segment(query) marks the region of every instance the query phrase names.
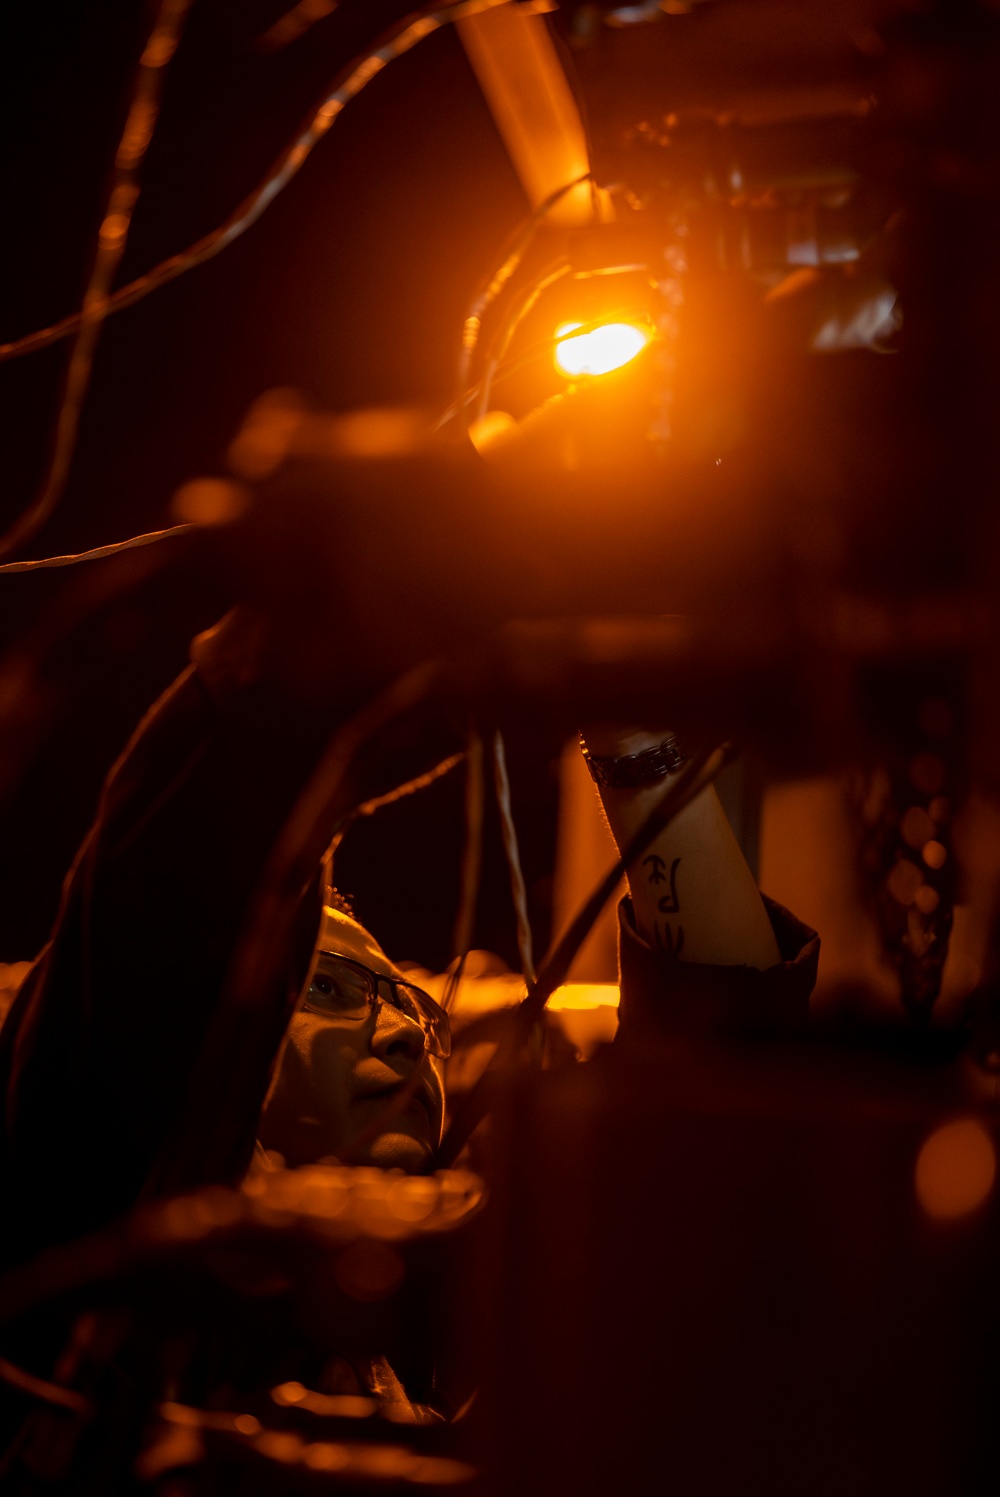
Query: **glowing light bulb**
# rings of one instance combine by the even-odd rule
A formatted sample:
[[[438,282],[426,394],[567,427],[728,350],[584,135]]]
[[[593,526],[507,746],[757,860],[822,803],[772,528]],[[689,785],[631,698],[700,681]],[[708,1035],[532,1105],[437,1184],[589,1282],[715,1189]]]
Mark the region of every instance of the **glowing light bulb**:
[[[563,323],[556,331],[555,363],[559,370],[570,377],[595,376],[605,374],[622,367],[636,357],[649,341],[650,333],[641,327],[630,323],[614,322],[600,325],[575,336],[570,336],[582,323]]]

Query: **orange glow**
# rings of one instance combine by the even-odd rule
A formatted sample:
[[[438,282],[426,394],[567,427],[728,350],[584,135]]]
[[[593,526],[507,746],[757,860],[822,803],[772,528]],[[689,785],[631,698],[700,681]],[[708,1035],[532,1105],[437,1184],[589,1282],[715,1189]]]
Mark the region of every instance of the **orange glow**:
[[[947,851],[943,844],[936,840],[928,840],[924,846],[922,853],[923,860],[927,866],[935,870],[942,868],[947,860]]]
[[[579,226],[612,214],[606,193],[579,179],[590,171],[587,136],[572,89],[543,15],[529,13],[545,7],[504,5],[458,21],[458,32],[498,129],[532,206],[537,209],[560,189],[569,188],[549,209],[549,220],[562,226]]]
[[[249,500],[246,490],[237,482],[218,478],[206,477],[192,480],[182,485],[174,494],[171,503],[171,516],[180,523],[193,523],[207,526],[228,524],[239,518],[246,510]]]
[[[620,322],[610,322],[570,337],[582,323],[565,323],[556,329],[555,365],[560,372],[573,378],[606,374],[622,367],[634,359],[649,342],[650,332],[635,324]]]
[[[497,445],[509,433],[515,431],[516,423],[513,417],[504,411],[496,410],[487,412],[484,416],[473,422],[469,429],[469,436],[473,445],[480,454],[484,455]]]
[[[951,1220],[967,1214],[985,1202],[994,1184],[996,1173],[996,1152],[990,1135],[977,1120],[966,1118],[943,1125],[930,1134],[921,1149],[916,1162],[915,1183],[918,1200],[928,1215],[937,1220]]]
[[[603,1007],[617,1008],[619,1003],[619,987],[615,984],[569,983],[556,989],[549,1001],[548,1007],[553,1011],[587,1011]]]

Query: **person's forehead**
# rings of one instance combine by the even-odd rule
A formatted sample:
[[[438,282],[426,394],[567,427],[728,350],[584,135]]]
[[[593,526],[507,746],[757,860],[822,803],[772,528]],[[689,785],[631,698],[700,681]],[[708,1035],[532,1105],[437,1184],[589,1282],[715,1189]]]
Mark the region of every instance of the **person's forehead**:
[[[323,911],[317,946],[320,952],[331,952],[354,960],[380,974],[392,977],[403,976],[382,950],[371,934],[356,920],[340,911],[325,907]]]

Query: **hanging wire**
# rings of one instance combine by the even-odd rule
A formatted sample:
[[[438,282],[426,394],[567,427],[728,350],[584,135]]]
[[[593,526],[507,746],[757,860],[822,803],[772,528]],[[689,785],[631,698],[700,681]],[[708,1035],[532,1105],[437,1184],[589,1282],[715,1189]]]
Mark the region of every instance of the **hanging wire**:
[[[0,575],[20,573],[50,568],[66,567],[97,560],[129,550],[154,544],[169,538],[205,528],[196,523],[184,523],[158,531],[144,534],[79,553],[11,562],[0,565]]]
[[[207,527],[198,523],[183,523],[161,530],[143,534],[78,553],[0,563],[0,575],[71,566],[102,559],[124,551],[149,545]],[[542,354],[548,352],[559,340],[552,336],[535,341],[513,358],[501,358],[491,361],[486,378],[466,391],[460,400],[452,403],[432,426],[430,435],[437,433],[467,406],[481,397],[484,411],[492,388],[517,372]],[[577,336],[601,325],[605,319],[598,318],[579,324],[572,336]]]
[[[526,890],[520,858],[517,834],[512,812],[509,778],[507,770],[504,741],[501,733],[498,729],[494,734],[492,743],[495,791],[500,818],[503,845],[509,873],[511,892],[516,918],[518,951],[522,973],[529,988],[536,982],[533,960],[532,935],[529,917]]]
[[[591,271],[574,271],[566,261],[558,261],[550,265],[519,299],[509,312],[494,340],[480,385],[478,416],[482,418],[487,413],[491,389],[499,371],[506,366],[509,349],[517,330],[547,290],[559,281],[569,276],[575,281],[590,280],[600,277],[648,271],[645,265],[632,262]],[[581,322],[568,336],[577,336],[602,324],[608,319],[602,316],[585,323]],[[547,348],[561,341],[557,335],[543,341]],[[655,287],[655,283],[650,280],[649,285]]]
[[[541,355],[551,351],[562,339],[551,335],[527,346],[522,352],[499,363],[490,377],[492,388],[507,379]],[[481,395],[484,382],[480,381],[472,386],[448,406],[430,429],[430,436],[441,430],[467,406]],[[605,316],[580,323],[571,333],[566,333],[564,337],[576,337],[602,326],[607,321]]]
[[[570,271],[568,265],[562,272],[550,270],[544,285],[529,287],[527,304],[520,302],[504,324],[494,341],[498,353],[490,358],[484,376],[454,399],[430,428],[433,436],[475,401],[479,402],[478,415],[486,415],[491,389],[558,344],[562,339],[554,334],[537,340],[513,357],[505,356],[514,332],[536,301],[535,291],[541,292]],[[572,272],[573,279],[589,279],[599,275],[608,275],[647,270],[645,266],[630,263],[593,272]],[[608,318],[603,315],[579,323],[566,337],[582,335],[604,325]],[[502,351],[498,346],[502,339]]]
[[[510,0],[463,0],[443,7],[420,7],[392,26],[339,73],[335,85],[292,142],[275,161],[264,180],[246,196],[224,222],[178,254],[168,257],[142,276],[106,296],[97,307],[102,319],[136,303],[148,294],[215,256],[253,225],[296,174],[342,111],[387,64],[410,50],[425,37],[447,25],[506,4]],[[84,311],[73,313],[50,326],[0,346],[0,361],[16,358],[48,346],[76,332],[84,320]]]
[[[94,261],[80,311],[70,331],[75,333],[58,405],[51,447],[45,473],[34,499],[0,538],[0,558],[9,555],[37,533],[58,506],[68,479],[101,329],[108,313],[108,294],[123,256],[140,187],[140,171],[158,120],[166,71],[177,50],[193,0],[160,0],[150,34],[137,66],[130,105],[115,156],[110,194],[98,235]]]
[[[672,777],[659,801],[590,895],[559,940],[542,961],[536,981],[521,1004],[511,1012],[507,1032],[477,1082],[463,1098],[438,1149],[429,1164],[428,1172],[452,1165],[477,1126],[489,1110],[503,1076],[522,1051],[542,1017],[549,997],[566,979],[573,960],[624,873],[678,813],[710,784],[734,757],[736,749],[728,744],[696,754],[676,776]]]
[[[76,576],[0,655],[0,735],[5,747],[0,766],[0,806],[8,803],[29,767],[42,735],[50,730],[52,710],[58,707],[59,697],[53,698],[50,674],[60,653],[86,622],[152,580],[183,554],[191,541],[180,538],[175,548],[150,544],[137,548],[127,566],[106,568]],[[62,564],[62,558],[47,558],[44,563]]]
[[[425,773],[357,807],[344,818],[329,846],[323,860],[323,875],[327,896],[332,892],[334,858],[344,835],[360,819],[430,786],[466,759],[466,751],[448,757]],[[394,1118],[405,1110],[424,1081],[423,1067],[416,1066],[401,1087],[390,1096],[384,1108],[339,1150],[338,1157],[342,1164],[350,1164],[361,1160],[367,1147],[388,1128]]]
[[[344,836],[357,821],[369,816],[386,807],[423,790],[447,774],[465,759],[465,751],[460,751],[445,758],[430,770],[398,786],[391,791],[367,801],[350,811],[340,822],[327,848],[323,858],[324,891],[331,892],[334,886],[333,869],[336,853]]]
[[[457,375],[458,399],[469,383],[472,362],[479,339],[483,315],[501,293],[519,266],[536,232],[552,208],[565,196],[583,182],[593,181],[592,173],[587,172],[553,192],[514,229],[502,249],[500,263],[479,284],[465,316]]]
[[[455,942],[458,952],[442,1003],[448,1011],[454,1002],[471,938],[472,920],[478,890],[483,811],[482,743],[477,734],[470,734],[470,745],[465,755],[454,755],[420,780],[428,784],[465,757],[469,768],[466,785],[466,849],[463,861],[463,896],[457,924]],[[510,793],[502,735],[497,730],[491,744],[496,793],[517,921],[518,946],[523,974],[528,985],[535,982],[530,924],[528,918],[527,901],[510,801]],[[392,1095],[383,1110],[339,1152],[340,1162],[347,1164],[362,1159],[367,1148],[409,1104],[422,1081],[420,1069],[416,1068],[403,1086]],[[398,797],[394,792],[370,804],[373,809]],[[413,780],[403,791],[423,787]],[[474,859],[476,864],[474,879],[470,876]]]
[[[477,414],[480,418],[485,415],[488,409],[491,387],[496,374],[507,354],[512,340],[518,328],[547,290],[553,285],[572,274],[572,267],[563,259],[549,267],[533,285],[521,296],[504,323],[489,354],[483,376]]]
[[[455,1001],[471,943],[480,884],[484,807],[483,741],[475,725],[470,723],[466,752],[465,835],[460,880],[460,895],[453,936],[454,959],[449,969],[448,981],[442,1000],[442,1007],[449,1012]]]
[[[207,527],[198,523],[182,523],[161,530],[143,534],[78,553],[0,563],[0,575],[66,567],[103,559],[121,552],[147,546]],[[559,339],[548,337],[533,343],[515,357],[491,363],[488,377],[491,388],[513,375],[542,354],[550,350]],[[483,394],[486,382],[480,382],[466,391],[461,400],[453,403],[443,412],[431,429],[431,436],[439,431],[463,409]],[[574,337],[602,325],[604,319],[598,318],[580,324],[573,332]],[[489,399],[489,389],[485,389],[485,401]]]
[[[337,0],[300,0],[262,33],[255,37],[252,45],[255,51],[264,53],[277,52],[298,41],[316,24],[325,20],[336,8]]]

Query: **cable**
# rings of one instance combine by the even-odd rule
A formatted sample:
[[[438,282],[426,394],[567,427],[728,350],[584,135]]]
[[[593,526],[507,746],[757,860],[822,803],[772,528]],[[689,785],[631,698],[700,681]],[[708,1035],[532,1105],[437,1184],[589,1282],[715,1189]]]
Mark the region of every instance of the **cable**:
[[[484,805],[483,741],[475,725],[470,723],[466,752],[465,839],[462,858],[459,901],[453,937],[454,960],[449,970],[449,978],[442,1000],[442,1007],[449,1012],[455,1001],[472,938],[481,875]]]
[[[499,366],[492,378],[492,388],[502,382],[538,357],[551,349],[555,340],[550,337],[530,345],[528,349]],[[480,395],[484,382],[479,382],[464,392],[463,396],[450,404],[430,429],[430,435],[434,435],[441,430],[467,406]],[[591,324],[584,324],[579,331],[586,331],[599,324],[595,323]]]
[[[484,800],[482,739],[474,728],[470,728],[468,747],[464,753],[451,756],[426,775],[366,805],[374,810],[399,798],[400,793],[410,793],[431,783],[464,759],[467,764],[466,797],[466,840],[463,858],[460,901],[454,943],[457,952],[442,1000],[442,1007],[450,1012],[460,983],[470,942],[480,880]],[[419,1066],[413,1071],[405,1084],[392,1095],[384,1109],[339,1151],[340,1162],[347,1164],[357,1161],[371,1142],[387,1129],[393,1118],[401,1113],[410,1102],[422,1080]],[[514,830],[511,822],[510,829],[513,840],[513,856],[521,891],[521,904],[518,908],[519,949],[527,952],[526,965],[531,968],[531,938]],[[510,807],[501,735],[494,736],[494,764],[506,790],[506,813],[509,821]],[[521,908],[527,932],[527,945],[522,944]],[[352,817],[369,813],[363,806]],[[504,824],[504,846],[508,847],[507,828]],[[331,851],[340,839],[342,831],[331,845]],[[498,778],[498,802],[502,797]],[[512,866],[511,877],[513,889],[515,875]]]
[[[185,523],[162,530],[136,536],[123,541],[111,543],[84,552],[36,559],[11,562],[0,565],[0,574],[12,574],[50,568],[64,567],[101,559],[128,550],[153,544],[168,538],[204,528],[196,523]]]
[[[506,4],[510,0],[463,0],[433,10],[422,6],[382,33],[373,45],[360,54],[338,74],[336,84],[291,143],[276,160],[264,180],[246,196],[226,220],[183,251],[164,260],[143,275],[108,296],[98,306],[102,319],[133,305],[153,291],[216,255],[250,227],[290,182],[345,107],[389,63],[405,53],[424,38],[444,26]],[[51,345],[74,333],[84,321],[83,312],[75,312],[48,327],[0,346],[0,361],[19,357]]]
[[[345,833],[360,819],[430,786],[466,759],[466,751],[448,757],[426,772],[382,795],[365,802],[347,815],[331,841],[323,860],[324,881],[328,889],[332,885],[333,865],[336,852]],[[402,1087],[392,1094],[384,1108],[340,1149],[338,1156],[342,1164],[350,1164],[356,1161],[371,1142],[385,1131],[395,1116],[399,1115],[409,1104],[423,1080],[421,1067],[416,1067]]]
[[[735,756],[734,745],[726,744],[712,750],[704,750],[693,756],[688,765],[672,778],[663,796],[620,854],[618,861],[595,889],[543,963],[535,986],[521,1004],[527,1020],[540,1017],[552,992],[565,981],[575,957],[608,899],[613,893],[621,878],[654,838],[660,834],[677,814],[710,784]]]
[[[491,349],[481,383],[481,390],[477,415],[481,418],[487,411],[493,381],[498,370],[506,357],[512,340],[517,329],[535,306],[546,290],[572,273],[571,266],[563,260],[548,268],[520,299],[508,316],[494,341],[495,352]]]
[[[80,560],[120,549],[137,548],[130,566],[102,568],[79,576],[62,587],[33,623],[0,654],[0,733],[6,749],[0,765],[0,805],[6,805],[19,786],[43,735],[49,732],[58,703],[49,677],[58,653],[87,621],[153,579],[176,558],[177,552],[150,542],[172,534],[168,530],[81,555]],[[68,565],[77,558],[41,558],[37,566]],[[35,563],[30,562],[2,568],[13,571],[37,569]]]
[[[491,360],[485,379],[465,391],[462,397],[448,406],[431,428],[431,435],[435,434],[472,402],[481,397],[481,414],[485,414],[485,408],[492,388],[550,349],[557,340],[552,336],[531,344],[514,358]],[[0,564],[0,575],[67,566],[105,558],[118,552],[151,544],[204,527],[195,523],[185,523],[79,553]],[[534,297],[529,305],[522,305],[512,324],[505,325],[510,331],[503,344],[505,350],[515,330],[538,297]],[[601,325],[605,319],[599,318],[581,324],[574,331],[575,337]],[[539,296],[546,286],[538,286]],[[553,275],[546,285],[558,277]]]
[[[497,729],[493,738],[494,785],[500,818],[503,846],[507,862],[517,926],[517,941],[522,973],[529,988],[536,982],[533,960],[532,935],[528,911],[526,890],[520,858],[517,835],[512,811],[509,779],[506,764],[504,741],[501,732]]]
[[[515,333],[541,297],[552,285],[569,275],[574,281],[644,271],[648,274],[648,267],[634,262],[600,268],[596,270],[576,271],[565,261],[557,261],[547,268],[508,313],[506,319],[495,337],[480,387],[479,417],[486,415],[492,385],[498,370],[502,368]],[[581,323],[573,332],[577,335],[602,324],[607,318],[602,317],[585,324]],[[558,339],[545,339],[545,346],[549,346]],[[649,283],[655,290],[655,283],[650,279]]]
[[[560,339],[552,335],[532,343],[520,353],[498,364],[490,376],[491,389],[517,372],[542,354],[549,352]],[[483,389],[484,381],[480,381],[472,386],[448,406],[430,429],[430,436],[441,430],[468,405],[479,397]],[[580,323],[569,336],[576,337],[602,326],[607,321],[605,316]]]
[[[552,348],[555,338],[549,337],[532,344],[527,350],[499,366],[491,382],[494,387]],[[434,435],[458,415],[463,409],[480,395],[483,385],[481,381],[466,390],[462,397],[450,404],[430,429],[430,435]],[[586,331],[599,324],[595,323],[591,324],[582,324],[580,331]]]
[[[123,256],[140,187],[140,171],[159,116],[165,74],[178,46],[193,0],[160,0],[150,34],[136,69],[129,111],[115,154],[112,183],[105,212],[99,231],[93,265],[83,299],[82,309],[73,326],[76,337],[71,350],[57,410],[51,449],[44,477],[33,500],[0,538],[0,558],[8,555],[34,536],[58,506],[68,480],[100,332],[108,310],[108,293]]]
[[[524,220],[515,228],[502,249],[500,264],[480,282],[464,319],[461,348],[457,376],[457,389],[460,393],[468,384],[473,356],[478,343],[483,314],[496,299],[518,267],[535,233],[549,212],[565,195],[584,182],[593,180],[592,174],[588,172],[561,187],[551,194]]]
[[[465,759],[465,752],[461,751],[447,757],[428,771],[398,786],[391,791],[365,802],[351,811],[342,819],[329,844],[323,858],[324,882],[329,889],[333,884],[333,866],[336,853],[344,836],[357,821],[428,787],[447,774]]]
[[[499,1083],[541,1019],[550,995],[564,982],[575,957],[625,871],[672,819],[713,781],[734,756],[735,748],[729,744],[696,754],[680,772],[669,781],[662,797],[578,912],[573,921],[543,961],[536,980],[521,1004],[511,1012],[508,1030],[477,1082],[462,1100],[437,1151],[429,1163],[427,1172],[451,1166],[492,1104]]]

